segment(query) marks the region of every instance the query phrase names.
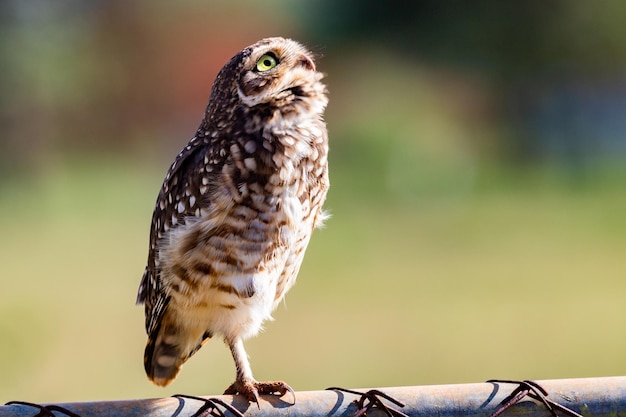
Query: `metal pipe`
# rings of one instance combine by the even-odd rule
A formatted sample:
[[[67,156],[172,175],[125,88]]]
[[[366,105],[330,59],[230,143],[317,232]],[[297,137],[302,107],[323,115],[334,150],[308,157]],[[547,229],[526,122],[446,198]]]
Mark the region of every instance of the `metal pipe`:
[[[476,383],[470,384],[379,388],[377,389],[406,405],[402,409],[382,398],[383,402],[410,416],[436,416],[441,417],[464,416],[489,416],[516,386],[511,384]],[[549,394],[548,399],[588,417],[626,416],[626,377],[604,377],[537,381]],[[355,401],[358,397],[346,392],[325,390],[321,391],[305,391],[296,393],[297,401],[294,405],[288,393],[280,399],[275,396],[263,396],[258,407],[254,404],[250,404],[240,396],[216,396],[203,398],[217,398],[251,417],[282,416],[353,416],[357,409]],[[203,404],[193,399],[168,397],[159,399],[142,399],[117,401],[66,403],[58,405],[80,416],[106,417],[115,416],[142,417],[146,416],[163,417],[187,417],[197,411]],[[505,417],[551,416],[543,405],[531,399],[525,399],[504,412]],[[0,417],[33,417],[39,411],[29,406],[19,405],[0,406]],[[383,415],[380,411],[373,409],[367,414],[371,416]],[[360,389],[361,393],[369,389]]]

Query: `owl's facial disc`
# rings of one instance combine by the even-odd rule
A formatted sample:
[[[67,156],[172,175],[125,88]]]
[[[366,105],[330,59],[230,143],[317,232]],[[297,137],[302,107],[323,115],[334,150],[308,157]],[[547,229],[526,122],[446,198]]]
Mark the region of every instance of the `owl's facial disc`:
[[[242,103],[250,107],[262,104],[281,106],[302,98],[306,95],[306,91],[321,80],[321,74],[317,73],[310,52],[298,43],[290,40],[279,38],[271,38],[260,42],[252,48],[250,55],[245,59],[243,66],[244,71],[237,84],[238,94]]]

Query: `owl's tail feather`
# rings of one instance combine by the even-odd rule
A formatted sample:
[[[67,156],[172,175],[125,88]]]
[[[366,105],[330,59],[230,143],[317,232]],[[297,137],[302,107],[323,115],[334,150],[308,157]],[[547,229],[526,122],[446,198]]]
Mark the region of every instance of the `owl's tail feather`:
[[[188,329],[184,329],[167,322],[167,313],[158,327],[157,326],[149,337],[145,351],[144,358],[144,365],[147,376],[154,384],[164,387],[170,384],[176,377],[185,362],[213,336],[210,332],[206,332],[199,338],[191,335]]]

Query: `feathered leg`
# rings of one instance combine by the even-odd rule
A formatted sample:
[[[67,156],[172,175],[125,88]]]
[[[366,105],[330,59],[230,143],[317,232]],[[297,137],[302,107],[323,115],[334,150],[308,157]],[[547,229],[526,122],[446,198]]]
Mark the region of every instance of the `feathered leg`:
[[[255,402],[259,405],[259,394],[269,394],[278,393],[282,396],[288,392],[292,394],[295,401],[295,394],[292,388],[283,381],[259,382],[254,379],[247,355],[242,340],[239,338],[228,339],[227,337],[226,341],[231,351],[236,367],[236,381],[227,388],[224,394],[231,395],[242,394],[251,402]]]

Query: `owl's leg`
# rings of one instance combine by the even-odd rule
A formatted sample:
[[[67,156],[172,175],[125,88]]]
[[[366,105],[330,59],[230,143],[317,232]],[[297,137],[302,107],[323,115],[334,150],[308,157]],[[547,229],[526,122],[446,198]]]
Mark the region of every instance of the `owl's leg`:
[[[278,393],[282,396],[288,392],[292,394],[295,400],[295,394],[292,388],[283,381],[265,382],[258,382],[253,377],[248,358],[243,345],[243,341],[238,338],[231,339],[227,338],[226,341],[231,351],[236,367],[236,380],[224,392],[225,395],[234,395],[239,394],[243,395],[251,402],[259,403],[259,394],[269,394]]]

